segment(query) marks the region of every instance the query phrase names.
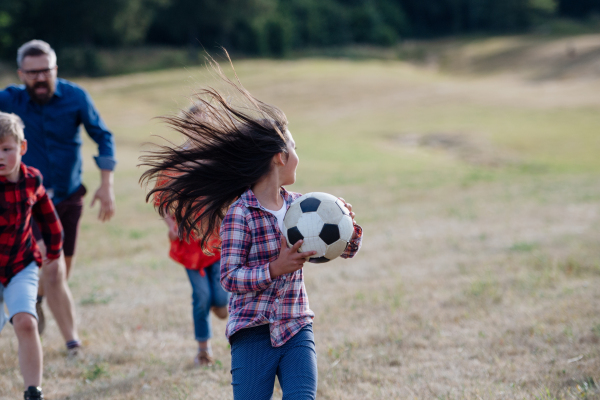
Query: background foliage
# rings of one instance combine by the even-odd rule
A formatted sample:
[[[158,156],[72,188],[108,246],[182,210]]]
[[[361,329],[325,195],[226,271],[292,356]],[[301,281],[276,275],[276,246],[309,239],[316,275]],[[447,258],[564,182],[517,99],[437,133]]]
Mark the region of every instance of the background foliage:
[[[430,38],[448,35],[482,33],[513,33],[525,31],[557,18],[588,19],[600,12],[600,0],[311,0],[107,0],[100,2],[93,0],[79,0],[75,2],[64,0],[0,0],[0,58],[13,59],[17,46],[32,38],[40,38],[50,42],[58,51],[62,66],[74,73],[100,74],[103,70],[95,48],[121,48],[136,45],[188,46],[192,56],[203,46],[210,50],[218,45],[224,46],[231,51],[252,56],[280,57],[299,49],[329,47],[352,44],[391,45],[404,38]]]

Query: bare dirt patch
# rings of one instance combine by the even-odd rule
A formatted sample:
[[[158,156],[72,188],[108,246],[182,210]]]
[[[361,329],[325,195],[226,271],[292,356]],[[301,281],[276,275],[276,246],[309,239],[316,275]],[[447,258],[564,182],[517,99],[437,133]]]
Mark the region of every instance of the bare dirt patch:
[[[481,135],[461,133],[450,133],[438,132],[421,134],[417,133],[402,134],[393,137],[392,142],[397,145],[407,148],[422,148],[443,151],[451,156],[473,165],[492,167],[497,167],[509,165],[517,162],[518,158],[507,150],[503,150],[492,144],[491,142]]]

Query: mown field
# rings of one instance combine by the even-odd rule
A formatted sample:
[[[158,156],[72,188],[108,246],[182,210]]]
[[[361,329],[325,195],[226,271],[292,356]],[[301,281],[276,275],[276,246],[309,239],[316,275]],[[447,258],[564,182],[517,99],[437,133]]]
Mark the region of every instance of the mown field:
[[[542,41],[525,38],[504,38],[432,45],[432,54],[415,63],[392,60],[305,59],[290,61],[233,60],[240,79],[256,97],[280,107],[287,113],[300,155],[298,182],[289,189],[300,192],[326,191],[350,201],[365,232],[363,248],[355,259],[305,267],[306,284],[313,311],[319,368],[319,399],[594,399],[600,395],[600,35]],[[115,177],[117,216],[105,225],[96,220],[97,209],[85,209],[77,261],[70,283],[76,301],[80,331],[86,355],[78,361],[65,360],[64,344],[51,317],[44,335],[44,390],[48,399],[231,399],[229,350],[222,321],[214,320],[216,368],[193,368],[196,347],[193,337],[189,284],[183,268],[168,259],[166,228],[151,206],[144,202],[145,189],[139,186],[138,157],[158,135],[179,140],[154,118],[186,107],[195,88],[216,82],[204,68],[180,69],[107,78],[78,80],[91,94],[116,138],[119,162]],[[0,399],[20,398],[22,390],[14,335],[10,326],[0,334]],[[95,147],[85,139],[85,183],[93,191],[100,177],[92,162]]]

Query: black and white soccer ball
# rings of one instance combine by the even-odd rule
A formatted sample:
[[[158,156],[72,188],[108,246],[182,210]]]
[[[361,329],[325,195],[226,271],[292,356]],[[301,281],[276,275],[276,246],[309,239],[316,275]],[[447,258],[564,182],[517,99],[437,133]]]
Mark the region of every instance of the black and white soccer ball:
[[[329,194],[320,192],[314,192],[303,195],[294,201],[287,211],[284,220],[284,233],[289,247],[293,246],[299,239],[304,241],[299,252],[316,251],[316,255],[312,256],[308,261],[315,263],[324,263],[334,259],[343,253],[351,238],[354,230],[353,223],[349,211],[341,200]]]

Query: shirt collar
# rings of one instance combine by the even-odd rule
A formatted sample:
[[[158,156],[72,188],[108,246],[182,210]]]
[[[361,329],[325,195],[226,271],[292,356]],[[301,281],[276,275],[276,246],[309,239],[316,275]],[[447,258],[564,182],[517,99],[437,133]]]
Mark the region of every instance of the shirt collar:
[[[242,194],[240,198],[245,207],[252,208],[263,208],[256,197],[251,189],[249,188]],[[280,192],[284,199],[288,205],[292,203],[292,198],[290,194],[281,186]]]
[[[58,98],[62,97],[62,88],[61,90],[62,85],[61,81],[58,77],[56,80],[56,83],[54,95],[55,96],[60,97]]]
[[[16,182],[12,182],[8,180],[5,176],[0,176],[0,182],[4,184],[17,184],[22,181],[25,177],[27,172],[27,168],[23,162],[21,162],[20,167],[20,171],[19,178]]]

